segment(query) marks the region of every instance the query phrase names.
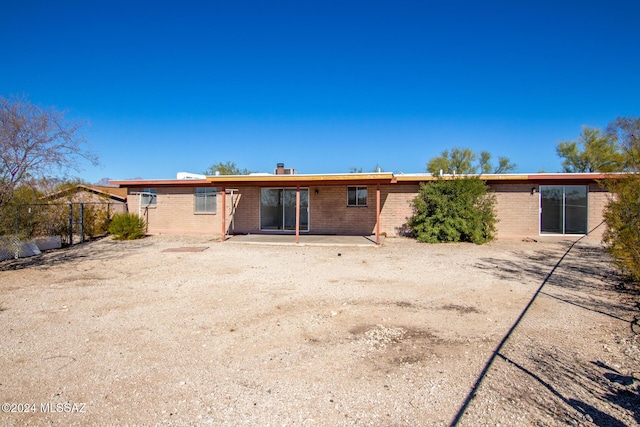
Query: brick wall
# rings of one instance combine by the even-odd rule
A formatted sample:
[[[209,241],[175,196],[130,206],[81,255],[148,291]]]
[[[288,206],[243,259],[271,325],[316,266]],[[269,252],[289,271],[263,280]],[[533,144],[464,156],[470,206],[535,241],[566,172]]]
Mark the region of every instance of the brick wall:
[[[374,233],[376,228],[376,185],[368,186],[368,206],[347,207],[347,185],[342,185],[309,187],[309,232],[320,234],[366,235]],[[157,207],[143,208],[142,213],[149,225],[149,233],[203,233],[221,235],[221,224],[222,194],[217,193],[217,214],[202,214],[194,212],[194,187],[158,187],[157,192]],[[489,185],[496,196],[497,230],[497,238],[528,237],[539,236],[539,221],[540,197],[539,192],[531,193],[531,188],[539,189],[538,185],[530,183],[493,183]],[[407,231],[405,225],[413,214],[412,201],[418,194],[419,184],[393,184],[381,186],[381,224],[380,231],[388,236],[402,235]],[[226,197],[227,227],[230,233],[260,233],[260,187],[242,187]],[[603,209],[611,195],[594,183],[589,186],[588,226],[592,229],[601,223]],[[130,188],[128,199],[129,212],[138,213],[139,196],[132,194],[142,189]],[[601,226],[589,233],[589,239],[600,239],[605,226]],[[234,204],[233,229],[232,224],[232,198]]]
[[[129,188],[128,202],[129,212],[137,214],[140,212],[147,222],[148,226],[148,233],[153,234],[176,233],[198,233],[221,235],[221,223],[222,195],[219,191],[216,196],[217,208],[217,213],[194,213],[194,187],[157,187],[157,203],[155,207],[151,207],[139,209],[139,196],[135,193],[142,190],[138,188]],[[230,223],[229,216],[231,209],[230,196],[227,194],[227,224]]]
[[[356,235],[371,234],[375,228],[376,214],[376,199],[375,186],[370,186],[368,192],[368,201],[367,206],[347,207],[347,186],[329,186],[315,187],[308,187],[309,193],[309,232],[319,234],[351,234]],[[234,225],[235,233],[254,233],[260,231],[260,187],[245,187],[239,189]],[[319,194],[314,194],[317,188]]]
[[[376,219],[376,185],[368,186],[368,198],[366,206],[347,206],[347,186],[343,185],[309,187],[309,232],[319,234],[369,235],[375,233]],[[380,231],[390,236],[395,236],[403,233],[405,223],[413,213],[410,202],[417,194],[418,185],[414,184],[404,185],[382,186],[381,191],[381,226]],[[237,198],[234,226],[235,233],[255,233],[260,231],[260,187],[246,187],[240,189]],[[319,194],[314,194],[317,188]]]
[[[532,237],[539,236],[540,218],[540,200],[539,185],[531,183],[501,183],[489,185],[496,197],[496,213],[499,220],[497,224],[497,238],[518,237]],[[603,221],[603,210],[609,199],[610,194],[593,182],[589,185],[588,202],[588,229],[590,230],[587,239],[600,240],[604,229],[604,224],[594,229]],[[536,189],[535,193],[530,192],[532,188]]]
[[[588,208],[589,214],[588,227],[590,231],[589,234],[589,238],[601,240],[606,227],[602,222],[604,219],[603,215],[604,209],[612,197],[612,194],[608,192],[597,184],[594,183],[589,185],[589,191]]]
[[[234,197],[235,210],[233,230],[237,233],[254,233],[259,231],[259,217],[260,195],[260,187],[241,187],[237,192]]]
[[[514,238],[539,236],[540,195],[537,191],[540,186],[530,183],[497,183],[489,185],[496,198],[496,214],[498,218],[496,238]],[[404,226],[413,213],[411,202],[418,195],[419,185],[393,185],[383,187],[382,191],[384,203],[381,214],[381,231],[385,231],[390,236],[402,235],[405,230]],[[589,184],[588,213],[589,239],[600,240],[604,231],[604,224],[597,227],[603,220],[603,210],[610,199],[611,195],[595,183]],[[536,193],[531,193],[531,188],[536,188]]]
[[[531,194],[531,189],[535,187],[537,190],[537,185],[529,183],[501,183],[489,185],[496,198],[496,215],[499,221],[496,225],[497,229],[496,237],[534,237],[539,235],[539,211],[540,207],[539,192]]]
[[[383,203],[381,209],[381,232],[385,232],[387,236],[402,236],[407,234],[409,230],[406,225],[408,221],[414,214],[412,202],[418,195],[419,184],[396,184],[391,186],[382,186],[381,190]]]
[[[356,235],[371,234],[375,228],[376,218],[376,197],[375,186],[368,186],[367,206],[347,206],[347,185],[336,186],[318,187],[318,192],[316,196],[314,187],[310,187],[310,231],[317,233]]]

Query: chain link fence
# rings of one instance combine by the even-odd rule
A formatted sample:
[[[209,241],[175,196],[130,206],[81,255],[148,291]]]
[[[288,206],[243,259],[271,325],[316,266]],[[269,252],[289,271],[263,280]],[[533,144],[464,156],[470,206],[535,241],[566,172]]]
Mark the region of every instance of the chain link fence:
[[[69,202],[65,203],[42,203],[20,204],[5,212],[0,235],[0,251],[5,254],[0,254],[0,258],[7,258],[9,253],[13,257],[17,258],[20,252],[24,250],[24,242],[34,242],[38,243],[44,239],[51,238],[59,239],[59,245],[66,246],[84,242],[107,234],[109,225],[114,214],[127,212],[127,204],[116,202]]]
[[[22,239],[30,239],[40,237],[60,236],[63,245],[70,245],[83,242],[106,234],[112,216],[116,213],[127,212],[127,207],[125,203],[100,202],[70,202],[68,203],[48,203],[26,204],[17,206],[15,210],[15,234]]]

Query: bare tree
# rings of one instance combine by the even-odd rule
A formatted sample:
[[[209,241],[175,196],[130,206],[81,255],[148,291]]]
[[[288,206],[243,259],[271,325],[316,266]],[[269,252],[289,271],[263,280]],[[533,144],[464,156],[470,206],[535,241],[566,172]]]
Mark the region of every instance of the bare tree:
[[[16,187],[30,180],[57,174],[65,174],[72,170],[78,171],[81,159],[89,160],[94,166],[98,164],[97,157],[87,149],[87,144],[81,132],[82,122],[72,122],[65,119],[66,111],[59,111],[51,107],[41,107],[33,104],[24,96],[6,98],[0,95],[0,206],[9,201]]]

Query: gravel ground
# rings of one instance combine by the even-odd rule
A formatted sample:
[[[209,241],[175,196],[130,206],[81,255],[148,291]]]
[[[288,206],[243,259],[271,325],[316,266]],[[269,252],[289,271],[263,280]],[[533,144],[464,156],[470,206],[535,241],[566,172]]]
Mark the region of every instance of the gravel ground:
[[[223,243],[196,236],[154,236],[139,241],[117,242],[107,238],[27,259],[0,263],[0,403],[0,425],[120,425],[433,426],[626,426],[640,424],[640,352],[634,316],[638,316],[638,293],[616,287],[620,282],[601,247],[592,243],[499,241],[486,245],[427,245],[404,239],[387,239],[382,247],[261,246]],[[194,252],[165,251],[185,247],[197,248]],[[535,294],[535,299],[519,322],[520,316]]]

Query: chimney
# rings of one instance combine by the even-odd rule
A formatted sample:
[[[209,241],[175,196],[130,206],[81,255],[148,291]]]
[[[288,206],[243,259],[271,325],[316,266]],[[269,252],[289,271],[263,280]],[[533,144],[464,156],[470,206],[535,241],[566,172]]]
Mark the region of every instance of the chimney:
[[[277,166],[275,172],[276,175],[284,175],[285,173],[284,163],[277,163]]]

